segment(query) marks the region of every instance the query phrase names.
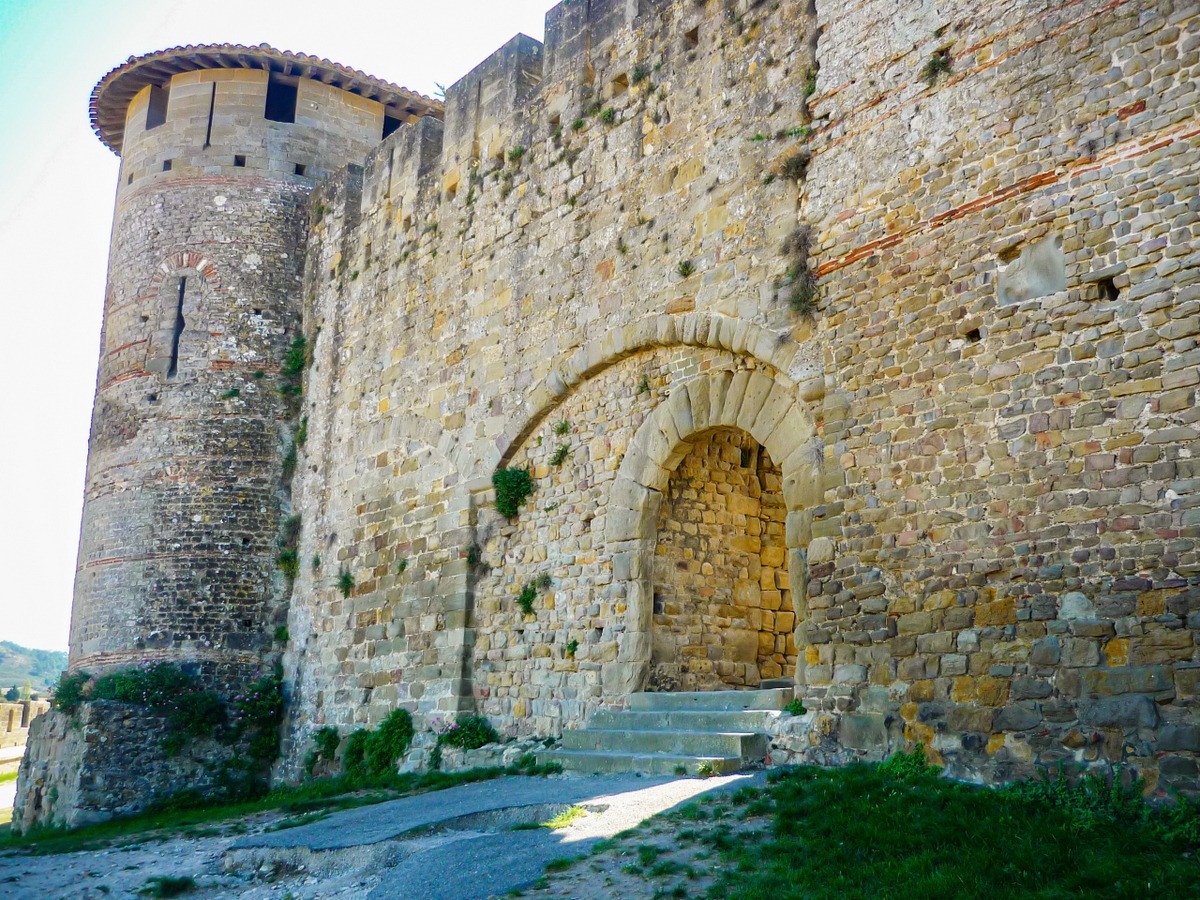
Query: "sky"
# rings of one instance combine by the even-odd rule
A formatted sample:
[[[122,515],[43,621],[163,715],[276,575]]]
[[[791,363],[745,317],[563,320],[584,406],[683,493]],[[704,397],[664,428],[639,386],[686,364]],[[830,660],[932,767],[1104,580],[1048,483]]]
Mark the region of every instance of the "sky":
[[[96,139],[88,124],[88,99],[96,81],[130,57],[186,43],[258,43],[324,57],[431,96],[438,84],[451,85],[519,31],[542,40],[544,16],[555,0],[359,0],[345,4],[319,0],[0,0],[0,638],[33,648],[67,650],[71,598],[79,534],[88,434],[95,385],[107,252],[119,160]]]

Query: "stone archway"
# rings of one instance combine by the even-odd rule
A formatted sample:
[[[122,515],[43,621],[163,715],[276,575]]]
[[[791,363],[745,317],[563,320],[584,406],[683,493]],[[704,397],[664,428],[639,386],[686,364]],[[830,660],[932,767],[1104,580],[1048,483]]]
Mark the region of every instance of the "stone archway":
[[[751,436],[779,466],[782,478],[781,492],[786,510],[787,568],[796,627],[802,619],[808,578],[805,552],[811,532],[811,510],[823,497],[821,470],[823,454],[811,415],[800,400],[798,386],[783,374],[767,370],[724,370],[705,374],[681,385],[641,425],[628,448],[611,491],[605,525],[605,547],[614,565],[614,581],[625,587],[625,630],[618,640],[618,658],[603,667],[603,693],[613,700],[646,686],[652,661],[654,558],[660,509],[673,472],[693,448],[697,437],[721,428],[736,429]]]

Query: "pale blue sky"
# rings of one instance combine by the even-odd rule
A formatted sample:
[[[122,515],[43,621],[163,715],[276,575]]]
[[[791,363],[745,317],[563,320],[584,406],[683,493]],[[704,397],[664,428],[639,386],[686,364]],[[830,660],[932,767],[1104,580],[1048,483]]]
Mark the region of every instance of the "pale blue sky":
[[[261,43],[326,57],[431,96],[437,82],[450,85],[519,31],[542,39],[544,14],[555,0],[360,0],[345,4],[308,0],[0,0],[0,346],[0,639],[40,648],[66,649],[91,406],[93,397],[108,242],[118,161],[90,132],[87,100],[96,80],[130,56],[187,43]]]

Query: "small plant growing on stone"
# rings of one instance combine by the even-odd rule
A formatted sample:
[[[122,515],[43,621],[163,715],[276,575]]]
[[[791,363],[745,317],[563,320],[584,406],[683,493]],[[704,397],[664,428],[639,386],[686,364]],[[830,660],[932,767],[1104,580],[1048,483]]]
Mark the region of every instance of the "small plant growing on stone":
[[[614,123],[616,115],[616,110],[612,107],[608,107],[601,112],[600,119],[603,123],[610,125]]]
[[[315,571],[319,570],[321,565],[321,558],[318,554],[314,554],[312,558],[311,565],[312,569]]]
[[[799,182],[805,178],[811,159],[811,152],[805,148],[785,158],[780,165],[780,175],[788,180]]]
[[[951,71],[952,61],[948,48],[944,48],[930,55],[920,72],[920,78],[931,88],[940,75]]]
[[[397,574],[403,574],[408,567],[408,559],[401,559],[397,565]]]
[[[534,583],[531,582],[524,587],[517,598],[517,603],[524,615],[531,615],[534,611],[534,604],[537,594],[537,589]]]
[[[639,63],[633,69],[630,76],[630,82],[635,85],[640,83],[648,78],[650,74],[650,70],[646,65]]]
[[[674,770],[674,774],[677,776],[687,776],[687,771],[686,766],[681,765],[677,765]]]
[[[234,399],[240,397],[240,389],[236,388],[232,388],[221,395],[221,399]]]
[[[572,639],[565,644],[566,653],[570,658],[574,658],[578,650],[579,644],[578,640]]]
[[[298,573],[299,567],[299,563],[296,551],[289,549],[285,549],[280,552],[277,558],[277,563],[279,568],[290,582],[295,579]]]
[[[585,127],[586,123],[585,119],[581,117],[573,121],[571,126],[574,131],[580,131]]]
[[[306,444],[308,429],[308,416],[303,416],[297,429],[295,437],[295,446],[302,447]]]
[[[645,393],[650,393],[651,387],[648,377],[643,375],[638,383],[636,391],[638,395]]]
[[[556,467],[561,466],[567,458],[570,452],[570,445],[563,442],[556,450],[550,459],[550,464]]]
[[[789,305],[792,311],[810,319],[816,314],[817,280],[810,267],[811,239],[811,229],[803,225],[793,230],[784,243],[782,252],[791,258],[791,263],[785,276],[785,283],[789,285],[788,296]]]
[[[475,569],[482,561],[482,553],[481,549],[477,544],[473,544],[467,550],[466,557],[469,568]]]
[[[697,775],[701,778],[708,778],[717,776],[719,773],[716,764],[710,761],[701,761],[697,768]]]
[[[534,484],[528,469],[510,468],[499,468],[493,475],[492,479],[496,494],[497,510],[507,519],[515,518],[521,506],[533,492]]]
[[[546,573],[542,573],[534,582],[539,589],[546,590],[552,585],[552,579],[550,575]]]
[[[337,586],[343,597],[348,599],[355,586],[354,576],[349,570],[343,569],[340,573],[338,579]]]
[[[562,436],[570,433],[571,429],[571,424],[568,420],[564,419],[555,424],[554,429],[554,433],[557,435]]]
[[[274,638],[277,643],[284,644],[288,643],[290,636],[287,628],[284,624],[276,627],[274,635]]]
[[[690,277],[696,271],[694,265],[691,260],[685,259],[678,262],[676,270],[679,275],[684,278]]]
[[[518,145],[510,150],[508,153],[508,159],[510,163],[517,163],[522,159],[526,152],[527,148],[522,145]]]
[[[784,711],[794,716],[800,716],[806,714],[807,710],[803,703],[799,698],[795,698],[785,706]]]
[[[755,133],[750,139],[750,141],[755,142],[763,142],[769,139],[766,134],[760,133]]]
[[[816,92],[817,82],[817,72],[812,68],[807,68],[804,74],[804,97],[812,96]]]

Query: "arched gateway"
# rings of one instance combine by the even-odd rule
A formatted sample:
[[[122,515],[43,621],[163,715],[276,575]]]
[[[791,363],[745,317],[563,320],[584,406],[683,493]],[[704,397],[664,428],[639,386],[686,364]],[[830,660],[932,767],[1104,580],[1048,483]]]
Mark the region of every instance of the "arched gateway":
[[[803,618],[806,577],[805,551],[810,535],[810,509],[822,499],[821,452],[812,418],[799,399],[797,386],[784,375],[770,370],[725,370],[708,373],[679,386],[641,425],[630,445],[612,489],[605,533],[606,552],[613,557],[615,571],[628,574],[628,615],[616,662],[605,665],[604,695],[612,701],[649,685],[652,666],[669,652],[671,642],[660,640],[655,654],[655,558],[660,536],[660,518],[673,476],[689,454],[698,453],[697,465],[704,466],[703,458],[736,450],[739,468],[763,471],[762,461],[743,458],[760,450],[769,470],[778,464],[778,492],[784,510],[780,560],[770,553],[771,567],[787,577],[779,593],[790,597],[790,615],[772,617],[794,628]],[[764,631],[735,608],[729,618],[739,623],[734,638],[745,640],[747,631]],[[720,666],[714,666],[705,684],[716,687]],[[762,552],[761,541],[742,547],[745,553]],[[735,584],[719,585],[732,601]],[[672,617],[665,608],[660,611],[660,626]],[[738,666],[736,647],[729,658],[722,661]],[[743,683],[753,687],[758,679],[753,672]],[[745,519],[752,510],[732,513]],[[761,504],[752,514],[762,520]],[[693,665],[688,674],[702,674]],[[755,635],[755,659],[759,638]],[[782,674],[794,676],[794,668]]]

